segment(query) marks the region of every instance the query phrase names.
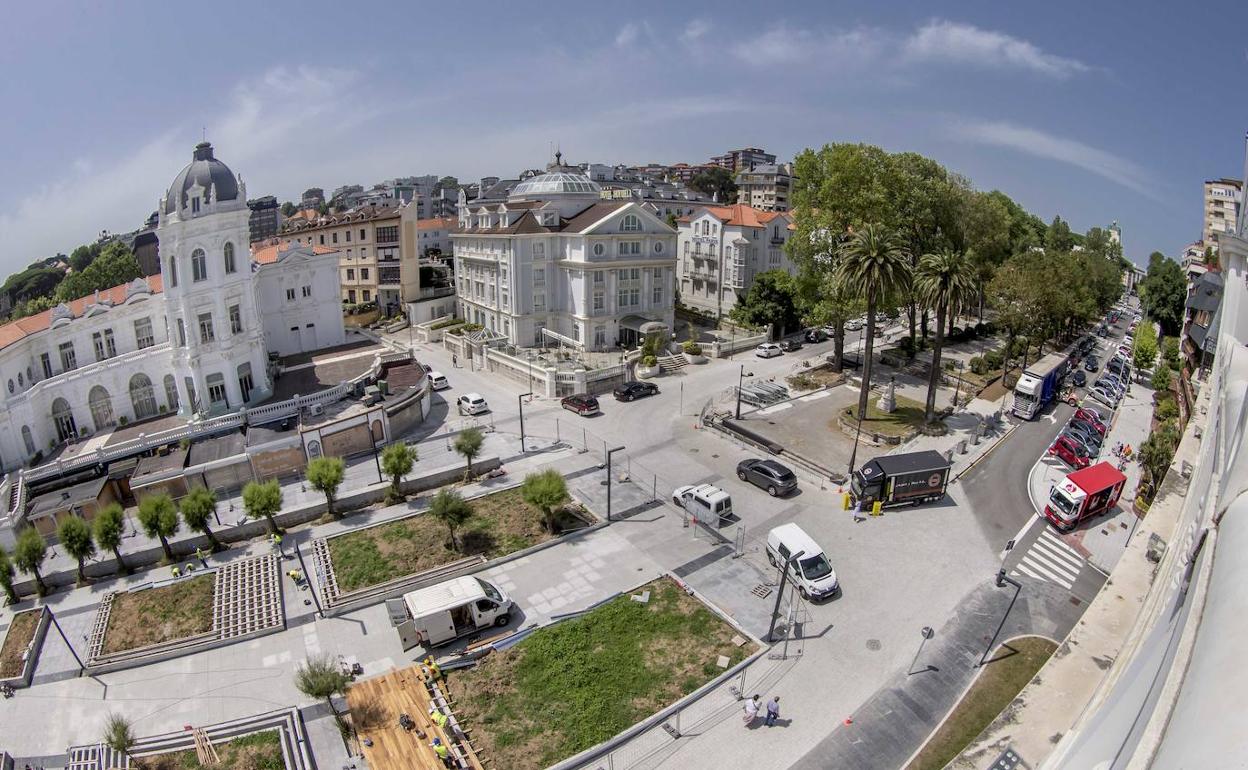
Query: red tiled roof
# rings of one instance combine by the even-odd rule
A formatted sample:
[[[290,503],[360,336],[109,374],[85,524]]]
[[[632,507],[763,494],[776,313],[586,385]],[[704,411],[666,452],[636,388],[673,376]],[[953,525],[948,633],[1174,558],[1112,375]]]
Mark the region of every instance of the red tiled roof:
[[[21,340],[30,335],[49,329],[51,325],[52,310],[47,310],[40,313],[13,321],[0,326],[0,350]],[[89,305],[94,304],[98,301],[108,301],[115,305],[125,304],[127,284],[122,284],[72,301],[67,303],[75,318],[80,317]],[[153,294],[160,294],[163,290],[162,275],[156,274],[145,278]]]
[[[417,220],[417,230],[451,229],[457,226],[458,222],[457,217],[447,217],[445,218],[429,218]]]
[[[260,264],[270,264],[275,262],[281,252],[296,248],[309,248],[292,241],[282,241],[257,248],[253,243],[252,260]],[[323,254],[333,252],[338,250],[326,246],[316,245],[311,247],[314,254]]]
[[[736,204],[731,206],[703,206],[692,215],[680,218],[677,222],[690,222],[694,216],[699,216],[704,212],[708,212],[728,226],[763,227],[778,217],[784,216],[789,212],[768,212],[753,208],[745,204]]]

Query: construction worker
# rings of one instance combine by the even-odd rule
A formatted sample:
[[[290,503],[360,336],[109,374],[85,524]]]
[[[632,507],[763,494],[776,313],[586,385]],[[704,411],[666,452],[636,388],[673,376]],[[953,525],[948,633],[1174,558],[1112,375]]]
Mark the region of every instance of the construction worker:
[[[447,716],[439,709],[435,706],[430,706],[430,719],[438,726],[445,729],[449,721]]]
[[[423,663],[427,670],[430,681],[439,681],[442,677],[442,673],[440,668],[431,656],[427,656]]]
[[[284,552],[282,548],[282,544],[283,538],[281,534],[275,533],[271,535],[271,539],[274,549],[278,552],[280,556],[284,557]]]
[[[180,578],[181,574],[180,568],[175,564],[171,569],[171,573],[173,578]]]
[[[206,559],[209,552],[201,548],[197,547],[196,552],[196,556],[200,561],[202,566],[205,568],[207,567]]]
[[[449,750],[447,746],[441,742],[440,738],[435,737],[431,746],[437,756],[442,762],[444,767],[453,768],[454,766],[451,759]]]

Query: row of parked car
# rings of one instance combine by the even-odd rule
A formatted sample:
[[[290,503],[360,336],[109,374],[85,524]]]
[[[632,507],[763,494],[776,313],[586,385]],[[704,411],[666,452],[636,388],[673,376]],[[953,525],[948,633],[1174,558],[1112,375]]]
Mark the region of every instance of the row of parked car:
[[[1074,469],[1082,469],[1091,464],[1099,455],[1109,429],[1109,416],[1093,407],[1086,406],[1078,408],[1049,449],[1049,453],[1055,456]]]

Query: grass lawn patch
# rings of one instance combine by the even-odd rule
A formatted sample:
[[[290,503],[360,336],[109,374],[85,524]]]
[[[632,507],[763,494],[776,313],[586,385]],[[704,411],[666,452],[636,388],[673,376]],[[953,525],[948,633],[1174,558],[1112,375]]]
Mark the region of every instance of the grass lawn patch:
[[[838,373],[833,371],[831,364],[824,364],[788,378],[787,383],[794,388],[811,390],[827,386],[835,386],[843,383],[846,379],[846,374],[842,372]]]
[[[214,767],[235,770],[285,770],[286,766],[283,757],[279,736],[276,730],[267,730],[214,744],[222,762]],[[198,762],[197,753],[193,749],[185,751],[142,758],[142,767],[146,770],[203,770],[207,767]]]
[[[1001,645],[994,655],[995,660],[987,664],[944,723],[909,765],[907,770],[941,770],[959,754],[1007,707],[1048,660],[1056,649],[1056,643],[1039,637],[1025,637]]]
[[[867,416],[862,423],[862,430],[888,436],[903,436],[922,427],[925,422],[925,404],[897,395],[895,398],[896,410],[891,414],[881,411],[877,405],[878,398],[873,395],[868,400]],[[841,416],[851,424],[856,423],[857,401],[852,405],[842,409]]]
[[[215,575],[205,574],[156,588],[133,592],[120,593],[113,597],[103,644],[102,654],[106,655],[203,634],[211,631],[213,622],[213,602],[215,590]]]
[[[737,647],[730,641],[737,632],[698,600],[687,594],[668,578],[661,578],[636,591],[650,590],[650,601],[645,605],[623,596],[579,618],[539,630],[515,647],[489,655],[476,666],[447,674],[460,719],[472,733],[475,746],[493,760],[491,766],[527,770],[545,767],[602,742],[688,694],[724,671],[715,662],[721,654],[734,665],[756,651],[752,643]]]
[[[15,615],[4,637],[3,645],[0,649],[0,679],[8,679],[22,675],[25,662],[23,654],[36,633],[43,609],[36,609],[19,613]]]
[[[475,514],[457,531],[460,551],[451,550],[447,527],[430,515],[421,514],[332,537],[327,542],[338,587],[345,593],[368,587],[453,562],[468,556],[479,555],[492,559],[550,540],[553,536],[543,529],[541,511],[525,502],[518,487],[469,500]],[[565,512],[560,522],[564,530],[585,524],[573,512]]]

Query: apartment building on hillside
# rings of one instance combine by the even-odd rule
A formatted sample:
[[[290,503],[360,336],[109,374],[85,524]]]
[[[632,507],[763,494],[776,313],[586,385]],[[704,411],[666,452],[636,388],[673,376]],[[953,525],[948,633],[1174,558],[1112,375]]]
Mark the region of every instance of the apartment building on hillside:
[[[792,163],[772,164],[756,165],[737,174],[736,181],[738,192],[738,202],[762,211],[775,212],[784,212],[790,209],[790,194],[792,182]]]
[[[1206,245],[1218,249],[1218,237],[1223,233],[1234,232],[1237,226],[1241,202],[1242,186],[1239,180],[1224,178],[1215,180],[1207,180],[1204,184],[1203,207],[1203,240]]]

